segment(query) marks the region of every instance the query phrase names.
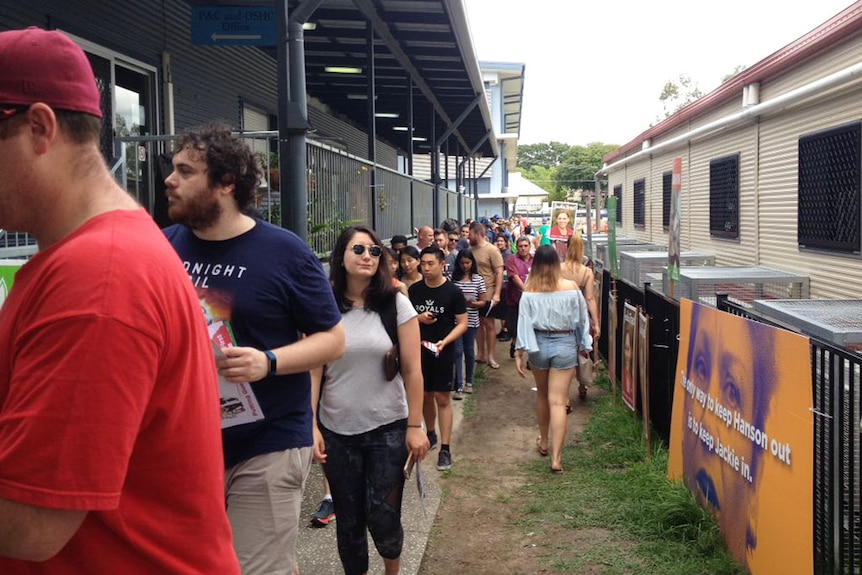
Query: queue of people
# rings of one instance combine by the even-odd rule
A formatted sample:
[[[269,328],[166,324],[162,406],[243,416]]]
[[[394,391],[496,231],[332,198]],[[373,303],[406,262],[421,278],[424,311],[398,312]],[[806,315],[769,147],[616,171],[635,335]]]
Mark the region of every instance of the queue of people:
[[[577,236],[569,236],[570,262],[561,265],[554,247],[536,247],[530,226],[519,220],[447,222],[416,229],[417,246],[396,235],[388,248],[374,230],[359,225],[347,228],[335,242],[328,275],[306,243],[293,233],[248,215],[260,174],[254,153],[227,125],[209,124],[180,134],[166,185],[171,226],[160,231],[150,217],[111,177],[100,154],[101,97],[86,54],[62,32],[33,29],[0,32],[0,227],[33,234],[41,249],[20,271],[0,318],[0,573],[63,573],[145,573],[296,574],[301,502],[312,461],[323,464],[327,495],[312,521],[325,527],[336,516],[338,551],[345,574],[368,572],[368,531],[389,575],[398,574],[403,541],[400,510],[405,466],[418,464],[438,444],[437,469],[451,469],[452,400],[471,392],[476,362],[496,370],[497,319],[512,336],[510,352],[522,377],[529,360],[538,389],[539,454],[551,453],[551,469],[558,473],[566,419],[559,411],[574,370],[599,334],[589,271],[580,262],[583,250]],[[244,404],[234,396],[239,385],[249,392]]]

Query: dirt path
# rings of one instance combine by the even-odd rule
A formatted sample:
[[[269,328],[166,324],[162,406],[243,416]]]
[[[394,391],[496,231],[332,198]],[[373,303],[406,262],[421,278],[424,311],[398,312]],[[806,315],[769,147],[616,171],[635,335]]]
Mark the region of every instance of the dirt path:
[[[536,475],[523,464],[540,458],[534,445],[538,432],[535,417],[535,395],[533,378],[521,379],[508,355],[508,346],[498,345],[497,359],[503,367],[499,370],[490,370],[490,380],[477,392],[472,413],[465,417],[453,441],[453,471],[441,480],[443,497],[435,522],[431,538],[418,575],[468,574],[473,575],[524,575],[553,572],[539,560],[537,542],[519,526],[521,502],[517,490]],[[573,441],[586,420],[589,411],[575,399],[575,408],[569,419],[567,442]],[[561,540],[557,542],[542,540],[542,544],[578,545],[571,538],[572,534],[557,532]]]

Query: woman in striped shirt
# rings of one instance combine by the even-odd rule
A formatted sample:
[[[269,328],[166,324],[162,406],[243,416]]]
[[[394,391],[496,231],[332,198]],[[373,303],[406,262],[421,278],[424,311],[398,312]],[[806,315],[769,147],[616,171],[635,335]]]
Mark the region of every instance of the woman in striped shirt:
[[[478,310],[485,305],[487,298],[487,291],[484,279],[478,272],[475,257],[469,249],[458,251],[455,268],[452,272],[452,282],[462,290],[467,304],[468,328],[464,335],[455,342],[455,368],[456,390],[454,399],[458,400],[462,399],[462,392],[472,393],[473,376],[475,367],[475,345],[477,333],[480,323]],[[462,362],[465,366],[462,373]]]

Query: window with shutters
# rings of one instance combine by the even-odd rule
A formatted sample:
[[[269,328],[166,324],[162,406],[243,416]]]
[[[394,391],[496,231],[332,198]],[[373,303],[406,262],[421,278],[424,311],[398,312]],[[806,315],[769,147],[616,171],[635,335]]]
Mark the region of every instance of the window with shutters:
[[[616,212],[616,222],[622,224],[623,219],[622,202],[622,185],[614,186],[614,195],[617,199]]]
[[[640,179],[633,182],[633,195],[634,205],[633,214],[635,226],[642,227],[645,225],[645,179]]]
[[[667,171],[662,174],[662,226],[665,231],[669,230],[671,205],[672,185],[672,171]]]
[[[739,238],[739,153],[710,160],[709,180],[710,184],[709,193],[709,216],[710,234],[716,237],[734,239]]]
[[[852,253],[860,251],[860,179],[860,159],[862,155],[862,124],[857,122],[800,137],[798,145],[798,215],[797,234],[799,247]]]

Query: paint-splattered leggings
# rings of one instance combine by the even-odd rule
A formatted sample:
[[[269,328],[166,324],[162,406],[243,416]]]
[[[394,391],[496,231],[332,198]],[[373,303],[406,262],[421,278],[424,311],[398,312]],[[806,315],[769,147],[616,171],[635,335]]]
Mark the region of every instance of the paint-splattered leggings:
[[[334,433],[324,427],[320,427],[326,446],[327,460],[323,467],[326,477],[329,482],[335,508],[338,551],[346,575],[367,573],[369,561],[366,528],[370,532],[378,552],[383,558],[392,559],[400,557],[403,541],[403,531],[401,521],[401,505],[404,483],[403,468],[407,455],[406,444],[406,419],[358,435],[348,436]]]

